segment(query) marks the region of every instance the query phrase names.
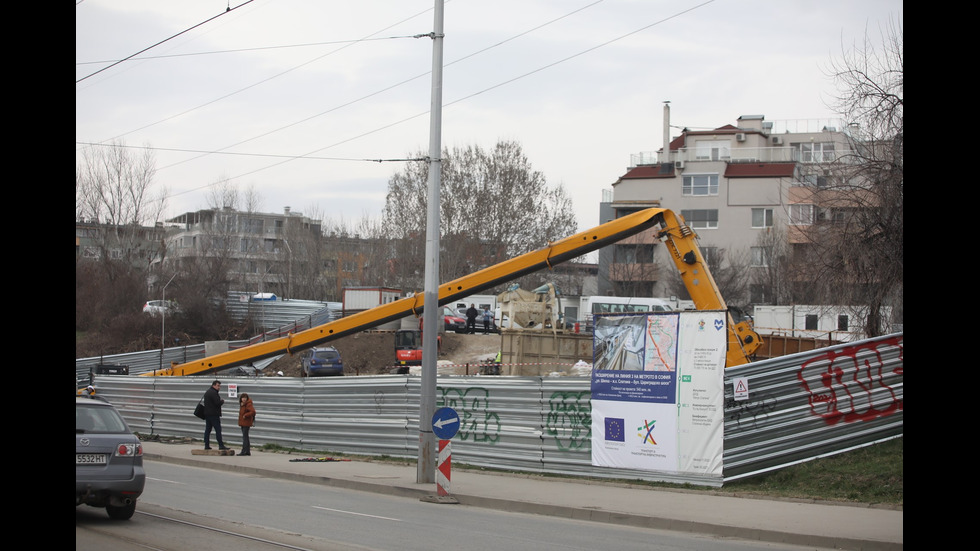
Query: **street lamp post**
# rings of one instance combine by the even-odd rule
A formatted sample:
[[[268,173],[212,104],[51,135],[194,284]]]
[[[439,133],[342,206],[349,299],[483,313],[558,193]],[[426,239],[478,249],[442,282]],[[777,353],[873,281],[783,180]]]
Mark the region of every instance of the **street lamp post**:
[[[161,324],[161,343],[160,362],[160,369],[163,370],[163,362],[165,343],[165,320],[167,308],[167,305],[165,297],[165,290],[177,275],[176,272],[163,287],[162,292]]]

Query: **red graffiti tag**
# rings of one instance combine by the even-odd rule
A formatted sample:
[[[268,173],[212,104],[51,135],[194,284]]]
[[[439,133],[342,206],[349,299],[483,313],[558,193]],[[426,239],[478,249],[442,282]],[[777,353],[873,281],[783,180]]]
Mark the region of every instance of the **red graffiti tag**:
[[[896,348],[898,357],[890,374],[901,376],[903,372],[903,335],[828,352],[804,363],[797,375],[803,388],[809,395],[809,404],[813,414],[822,417],[828,425],[865,421],[893,414],[903,409],[903,402],[884,381],[886,367],[883,360],[883,351],[893,355]]]

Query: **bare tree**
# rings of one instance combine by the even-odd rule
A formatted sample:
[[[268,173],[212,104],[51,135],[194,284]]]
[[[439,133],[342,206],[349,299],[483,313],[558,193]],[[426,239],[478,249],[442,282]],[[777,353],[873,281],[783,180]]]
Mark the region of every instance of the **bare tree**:
[[[750,281],[749,304],[782,304],[787,294],[783,281],[787,270],[786,266],[788,250],[786,233],[780,225],[773,225],[760,232],[753,247],[762,261],[750,270]]]
[[[576,227],[570,199],[561,185],[549,186],[544,176],[533,169],[518,142],[500,141],[488,152],[477,146],[445,150],[442,156],[440,222],[440,281],[447,281],[543,246],[550,240],[555,240],[575,233]],[[393,237],[397,239],[395,277],[401,286],[418,286],[422,281],[424,260],[428,162],[416,161],[407,164],[404,171],[390,178],[384,218]]]
[[[165,205],[166,189],[154,193],[155,159],[152,150],[146,147],[141,155],[135,154],[120,141],[108,145],[90,147],[82,151],[82,163],[76,166],[76,221],[91,223],[100,250],[98,256],[103,262],[111,277],[110,260],[118,260],[129,265],[136,265],[157,253],[156,247],[147,242],[146,235],[140,228],[158,222]]]
[[[728,305],[745,305],[748,298],[748,288],[751,280],[750,259],[750,254],[744,250],[735,250],[704,247],[700,249],[705,257],[705,262],[720,293]],[[680,271],[676,269],[672,258],[666,258],[663,265],[671,267],[666,271],[665,284],[665,289],[671,295],[683,300],[690,300],[691,296],[684,282]],[[662,254],[670,255],[666,250]]]
[[[840,156],[829,184],[815,193],[815,202],[830,212],[821,223],[815,223],[803,229],[806,245],[796,252],[796,271],[808,290],[819,289],[821,298],[829,303],[866,306],[868,311],[865,331],[870,337],[888,332],[887,320],[881,318],[890,306],[894,315],[901,316],[903,300],[904,203],[903,112],[903,31],[900,21],[894,21],[881,30],[880,43],[866,35],[862,43],[853,46],[831,65],[830,73],[839,86],[836,107],[848,122],[851,139],[849,151]]]
[[[76,224],[85,240],[85,252],[79,255],[76,262],[76,312],[84,311],[85,315],[76,317],[76,324],[105,327],[118,317],[127,314],[139,313],[139,307],[146,298],[146,284],[150,262],[163,253],[161,236],[155,233],[154,222],[158,221],[165,203],[165,191],[154,188],[155,161],[151,149],[144,149],[142,154],[137,154],[120,142],[89,147],[82,151],[80,162],[76,166]]]
[[[653,261],[657,245],[652,243],[644,243],[640,240],[633,238],[628,238],[612,246],[612,262],[609,268],[610,272],[609,277],[612,293],[617,296],[632,297],[651,297],[655,295],[655,288],[662,269]]]
[[[115,226],[130,226],[150,225],[159,220],[165,206],[166,189],[162,189],[157,193],[153,194],[153,183],[156,170],[154,152],[149,148],[144,148],[142,154],[136,155],[120,141],[115,141],[110,144],[93,146],[82,150],[82,164],[76,167],[76,219],[97,221],[103,224]]]

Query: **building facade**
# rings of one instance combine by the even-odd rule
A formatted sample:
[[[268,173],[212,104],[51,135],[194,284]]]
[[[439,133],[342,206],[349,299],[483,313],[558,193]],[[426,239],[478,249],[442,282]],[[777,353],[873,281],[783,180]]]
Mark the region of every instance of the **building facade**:
[[[286,207],[283,213],[266,213],[239,211],[229,207],[219,209],[207,209],[184,213],[167,221],[166,255],[157,260],[177,268],[186,268],[188,263],[205,261],[226,271],[230,288],[234,290],[274,293],[282,297],[299,298],[321,298],[317,297],[296,297],[298,289],[311,277],[317,280],[325,276],[318,257],[310,255],[319,247],[322,240],[321,222],[307,217]]]
[[[762,115],[739,117],[736,125],[726,125],[710,130],[683,130],[680,136],[668,140],[669,108],[664,108],[664,140],[669,146],[655,153],[634,154],[627,172],[617,179],[599,207],[601,223],[650,207],[668,208],[681,216],[698,235],[700,248],[717,281],[727,268],[744,284],[723,289],[723,294],[731,305],[769,304],[776,298],[764,272],[773,268],[777,251],[791,251],[793,244],[803,238],[792,230],[835,215],[834,209],[824,209],[816,199],[820,189],[829,183],[851,143],[845,130],[828,122],[812,121],[767,122]],[[650,231],[602,249],[599,256],[599,293],[608,295],[663,297],[678,294],[676,270]]]

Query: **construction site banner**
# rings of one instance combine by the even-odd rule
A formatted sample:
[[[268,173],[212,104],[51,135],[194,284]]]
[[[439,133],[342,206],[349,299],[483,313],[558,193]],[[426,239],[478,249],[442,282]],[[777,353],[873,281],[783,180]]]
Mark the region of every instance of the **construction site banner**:
[[[714,476],[721,476],[723,465],[724,395],[723,376],[726,361],[727,315],[724,311],[681,312],[595,316],[591,389],[592,419],[592,464],[598,466]]]

